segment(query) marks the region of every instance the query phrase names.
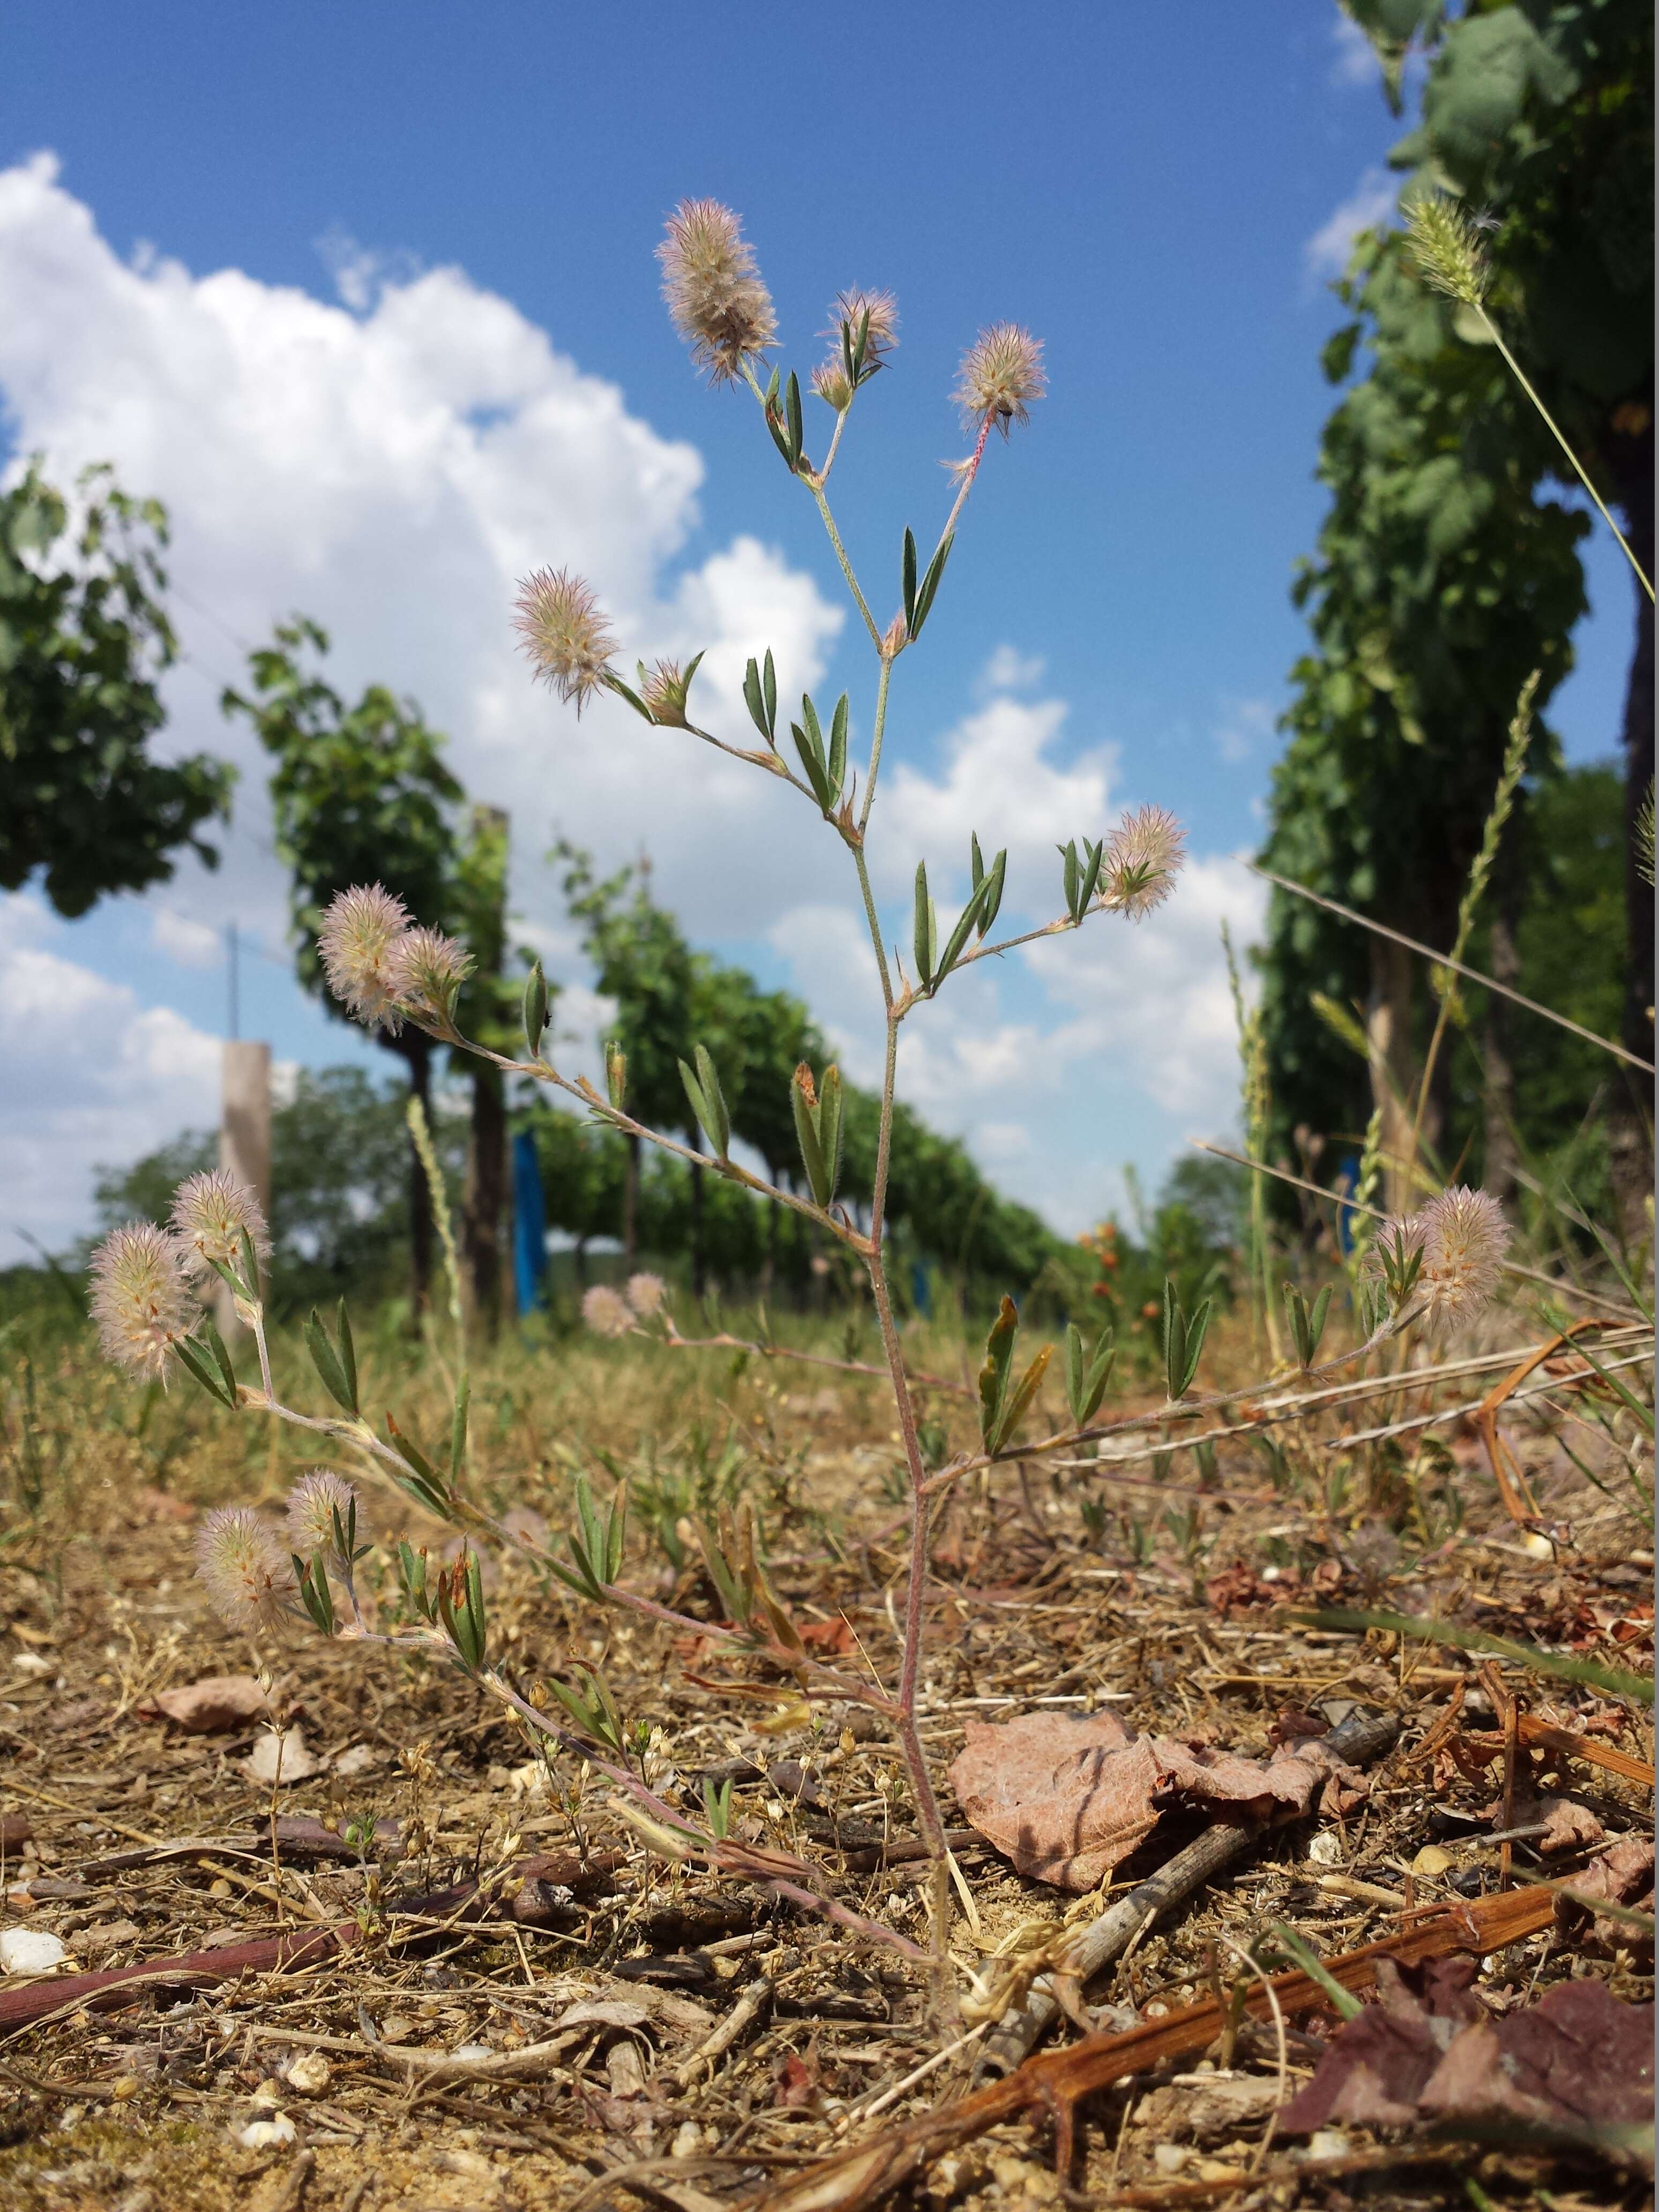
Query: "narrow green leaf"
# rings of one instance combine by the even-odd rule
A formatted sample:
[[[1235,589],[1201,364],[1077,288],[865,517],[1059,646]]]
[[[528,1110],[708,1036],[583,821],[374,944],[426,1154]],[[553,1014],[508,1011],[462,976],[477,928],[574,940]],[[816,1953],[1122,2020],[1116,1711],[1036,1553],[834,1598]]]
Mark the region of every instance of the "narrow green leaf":
[[[1337,1630],[1376,1629],[1462,1650],[1486,1653],[1509,1660],[1537,1674],[1583,1684],[1650,1705],[1654,1704],[1654,1680],[1647,1677],[1606,1666],[1596,1661],[1549,1650],[1432,1617],[1405,1616],[1389,1612],[1330,1607],[1290,1617],[1304,1625]]]
[[[970,833],[970,864],[972,889],[977,892],[984,878],[985,872],[981,848],[976,833]]]
[[[815,1201],[823,1207],[830,1203],[830,1182],[820,1140],[818,1116],[808,1103],[803,1086],[798,1078],[791,1081],[791,1100],[796,1133],[805,1172]]]
[[[933,902],[929,896],[925,862],[919,862],[915,879],[913,936],[914,956],[919,980],[925,987],[933,979],[932,933],[931,922]]]
[[[549,1013],[549,994],[541,963],[538,960],[532,963],[525,988],[522,1009],[523,1026],[528,1048],[532,1057],[538,1054],[542,1037],[547,1027]]]
[[[191,1376],[217,1402],[233,1408],[235,1401],[228,1394],[221,1378],[215,1371],[208,1358],[191,1339],[181,1339],[177,1341],[174,1347],[182,1364]]]
[[[355,1416],[361,1418],[360,1389],[354,1341],[346,1301],[343,1296],[339,1301],[337,1312],[337,1333],[338,1353],[349,1395],[350,1407]]]
[[[1206,1299],[1184,1323],[1184,1355],[1179,1389],[1171,1395],[1182,1398],[1190,1390],[1197,1373],[1212,1310],[1212,1302]]]
[[[228,1392],[230,1403],[235,1405],[237,1399],[238,1383],[231,1356],[210,1317],[204,1316],[200,1325],[200,1340],[204,1343],[215,1363]]]
[[[615,1494],[608,1509],[605,1562],[606,1583],[616,1583],[623,1557],[627,1513],[627,1493],[625,1484]]]
[[[981,879],[963,910],[939,962],[936,980],[942,980],[953,968],[981,910],[988,884]]]
[[[757,661],[751,657],[746,664],[744,683],[744,696],[752,720],[762,736],[770,744],[774,732],[766,713],[761,677]]]
[[[1079,917],[1077,894],[1080,882],[1080,866],[1074,841],[1069,841],[1061,850],[1063,865],[1062,872],[1063,893],[1067,913],[1074,921]]]
[[[1086,862],[1079,890],[1077,911],[1079,918],[1087,910],[1098,883],[1103,857],[1104,840],[1091,844],[1085,840]]]
[[[463,1370],[457,1387],[452,1419],[449,1479],[452,1490],[459,1483],[464,1468],[466,1445],[470,1401],[470,1376]]]
[[[1185,1369],[1187,1336],[1186,1318],[1177,1301],[1174,1282],[1167,1277],[1164,1288],[1163,1328],[1167,1394],[1171,1401],[1182,1395],[1180,1378]]]
[[[916,616],[917,574],[917,550],[913,533],[908,526],[904,533],[902,559],[902,583],[903,606],[908,630],[914,634]]]
[[[785,412],[787,439],[792,467],[798,467],[803,456],[804,436],[801,396],[797,374],[791,371],[785,392]]]
[[[730,1115],[717,1070],[711,1056],[704,1046],[700,1043],[696,1046],[694,1054],[702,1091],[714,1116],[714,1125],[707,1129],[720,1159],[725,1160],[729,1154],[731,1133]]]
[[[1340,2019],[1346,2021],[1358,2018],[1364,2009],[1362,2001],[1338,1982],[1305,1940],[1281,1921],[1268,1922],[1268,1931],[1284,1954],[1320,1988]]]
[[[763,701],[766,716],[766,726],[769,736],[775,737],[777,708],[777,685],[772,651],[768,647],[764,656],[763,679]]]
[[[978,925],[978,933],[981,941],[988,934],[995,920],[1002,901],[1006,866],[1006,848],[999,852],[990,872],[990,885]]]
[[[601,679],[608,689],[623,698],[649,724],[655,726],[656,718],[642,697],[612,672],[607,671]]]
[[[342,1364],[314,1308],[304,1326],[303,1334],[307,1346],[319,1377],[331,1396],[348,1413],[356,1413],[354,1396]]]
[[[907,617],[907,626],[913,640],[919,636],[921,628],[928,616],[944,573],[953,543],[952,532],[942,540],[917,590],[914,617]]]
[[[1017,1310],[1011,1297],[1005,1294],[1000,1302],[998,1316],[988,1334],[984,1360],[978,1378],[981,1437],[988,1448],[1003,1409],[1013,1349],[1018,1325]]]
[[[838,1066],[833,1063],[825,1069],[819,1093],[817,1133],[826,1184],[826,1194],[821,1202],[827,1206],[834,1199],[841,1170],[842,1132],[842,1089]]]
[[[827,779],[832,805],[839,801],[845,779],[848,744],[848,696],[842,692],[833,712],[828,756]]]
[[[1044,1345],[1034,1358],[1016,1388],[1007,1394],[987,1447],[994,1453],[1002,1450],[1015,1434],[1036,1396],[1051,1358],[1054,1346]]]
[[[1081,1426],[1085,1417],[1082,1412],[1085,1372],[1085,1359],[1082,1334],[1075,1323],[1068,1323],[1064,1338],[1064,1378],[1068,1406],[1076,1425]]]

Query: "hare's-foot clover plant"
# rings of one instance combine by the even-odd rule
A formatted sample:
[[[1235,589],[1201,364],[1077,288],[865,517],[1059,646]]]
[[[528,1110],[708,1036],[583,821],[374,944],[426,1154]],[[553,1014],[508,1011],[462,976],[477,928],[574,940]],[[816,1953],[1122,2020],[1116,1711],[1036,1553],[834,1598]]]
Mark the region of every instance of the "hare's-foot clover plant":
[[[617,644],[592,589],[568,571],[538,570],[520,585],[513,620],[534,675],[580,711],[603,690],[619,696],[654,730],[683,732],[778,779],[845,848],[879,978],[886,1032],[876,1167],[866,1227],[840,1201],[842,1091],[837,1068],[798,1067],[790,1085],[805,1188],[777,1188],[733,1157],[720,1069],[699,1040],[687,1037],[681,1073],[713,1158],[634,1118],[623,1054],[608,1047],[604,1091],[552,1064],[547,1032],[549,992],[538,968],[525,988],[525,1055],[507,1056],[460,1034],[456,1014],[469,957],[377,884],[352,886],[332,901],[319,933],[320,960],[334,994],[368,1027],[416,1026],[438,1042],[573,1096],[591,1116],[805,1216],[866,1273],[908,1474],[909,1566],[896,1680],[888,1686],[814,1657],[767,1575],[760,1533],[747,1510],[693,1526],[724,1620],[696,1620],[645,1595],[625,1578],[626,1500],[576,1480],[573,1522],[561,1548],[516,1513],[495,1521],[466,1492],[465,1383],[458,1392],[448,1452],[431,1455],[388,1414],[378,1430],[362,1404],[351,1325],[343,1302],[331,1327],[313,1312],[304,1334],[331,1410],[304,1412],[279,1402],[272,1382],[258,1271],[266,1231],[253,1198],[222,1175],[197,1177],[179,1192],[171,1226],[118,1229],[95,1259],[94,1306],[108,1354],[145,1379],[164,1381],[177,1364],[225,1407],[266,1413],[316,1435],[461,1532],[459,1553],[441,1563],[399,1541],[400,1624],[372,1627],[357,1604],[355,1574],[368,1540],[355,1486],[325,1467],[301,1478],[281,1531],[244,1505],[222,1509],[201,1534],[201,1574],[220,1613],[243,1631],[307,1619],[326,1635],[443,1650],[541,1742],[586,1762],[617,1791],[616,1806],[655,1849],[751,1879],[917,1957],[916,1946],[849,1910],[813,1867],[732,1836],[727,1802],[711,1799],[697,1816],[665,1801],[629,1759],[635,1735],[600,1676],[517,1688],[492,1652],[477,1541],[524,1551],[579,1604],[625,1608],[773,1665],[804,1703],[857,1704],[876,1713],[896,1738],[921,1832],[935,1866],[934,1956],[942,1955],[947,1893],[945,1831],[918,1729],[930,1498],[941,1482],[1011,1449],[1037,1397],[1050,1355],[1016,1362],[1017,1316],[1006,1300],[990,1336],[979,1392],[982,1454],[939,1474],[921,1440],[888,1281],[884,1232],[897,1063],[904,1022],[971,963],[1110,915],[1138,923],[1170,895],[1183,861],[1182,826],[1158,805],[1060,847],[1060,911],[1042,927],[994,940],[1007,860],[971,840],[967,903],[942,921],[922,863],[915,872],[908,962],[884,930],[866,860],[896,665],[921,639],[991,434],[1025,426],[1046,388],[1041,343],[1015,324],[993,325],[966,351],[955,393],[969,437],[944,525],[925,559],[910,531],[897,550],[898,611],[878,621],[842,544],[826,490],[852,413],[896,346],[897,312],[890,293],[848,289],[833,302],[830,354],[807,381],[834,418],[821,461],[811,457],[799,376],[767,362],[779,343],[774,307],[734,214],[710,200],[677,209],[659,252],[669,312],[712,383],[745,389],[786,471],[814,501],[874,653],[874,703],[863,775],[849,757],[850,703],[784,705],[772,653],[749,661],[743,691],[757,742],[735,745],[698,725],[690,700],[699,659],[617,673]],[[1504,1235],[1491,1201],[1459,1191],[1380,1237],[1371,1342],[1421,1313],[1462,1321],[1490,1292]],[[601,1336],[642,1334],[679,1346],[659,1279],[638,1273],[623,1289],[590,1289],[583,1318]],[[1046,1447],[1092,1434],[1113,1363],[1109,1334],[1089,1347],[1071,1330],[1061,1364],[1073,1425]],[[226,1282],[258,1358],[259,1383],[246,1382],[201,1305],[213,1277]],[[1165,1314],[1170,1399],[1191,1392],[1207,1316]]]

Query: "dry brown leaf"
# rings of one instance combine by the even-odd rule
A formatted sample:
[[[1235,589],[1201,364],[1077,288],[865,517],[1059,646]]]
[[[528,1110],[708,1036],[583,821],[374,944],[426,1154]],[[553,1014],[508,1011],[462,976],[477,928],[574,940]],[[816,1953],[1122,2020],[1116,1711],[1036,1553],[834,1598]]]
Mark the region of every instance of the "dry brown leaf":
[[[1136,1737],[1109,1711],[1086,1718],[1042,1711],[1002,1723],[967,1722],[964,1747],[950,1769],[951,1785],[969,1821],[1026,1875],[1079,1893],[1093,1887],[1152,1830],[1164,1805],[1183,1800],[1223,1804],[1262,1816],[1274,1811],[1307,1812],[1318,1801],[1346,1808],[1364,1795],[1364,1779],[1316,1744],[1283,1745],[1267,1763],[1162,1736]]]
[[[210,1734],[232,1731],[264,1714],[267,1706],[266,1693],[256,1679],[248,1675],[216,1675],[176,1688],[156,1692],[140,1710],[143,1713],[161,1715],[191,1734]]]

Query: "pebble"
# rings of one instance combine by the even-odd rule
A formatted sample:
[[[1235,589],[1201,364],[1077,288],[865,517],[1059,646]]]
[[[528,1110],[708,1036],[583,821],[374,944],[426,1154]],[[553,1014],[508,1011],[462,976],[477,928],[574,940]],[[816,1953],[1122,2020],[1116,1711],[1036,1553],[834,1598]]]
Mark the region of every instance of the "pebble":
[[[43,1974],[53,1971],[69,1957],[68,1948],[57,1936],[45,1930],[25,1928],[9,1929],[0,1934],[0,1971],[9,1974]]]
[[[286,2114],[279,2113],[273,2118],[254,2120],[240,2130],[236,2136],[237,2142],[246,2148],[255,2149],[289,2144],[296,2140],[297,2131],[294,2123]]]

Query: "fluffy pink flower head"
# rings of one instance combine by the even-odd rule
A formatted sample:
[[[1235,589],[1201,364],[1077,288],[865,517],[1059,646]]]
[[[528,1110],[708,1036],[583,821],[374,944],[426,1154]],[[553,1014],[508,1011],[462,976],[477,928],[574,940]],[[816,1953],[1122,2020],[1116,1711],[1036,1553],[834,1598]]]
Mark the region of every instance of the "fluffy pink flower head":
[[[1139,922],[1170,896],[1185,859],[1185,831],[1176,817],[1165,808],[1152,804],[1131,811],[1111,833],[1101,872],[1101,902]]]
[[[666,1297],[666,1286],[663,1279],[653,1273],[641,1272],[631,1275],[626,1288],[627,1300],[634,1313],[642,1318],[653,1317],[662,1307]]]
[[[1497,1200],[1486,1192],[1460,1186],[1449,1188],[1430,1201],[1421,1218],[1424,1255],[1419,1285],[1426,1295],[1426,1318],[1431,1327],[1446,1332],[1465,1325],[1489,1304],[1498,1285],[1510,1234]]]
[[[455,995],[474,964],[465,947],[439,931],[413,927],[398,939],[389,957],[387,981],[399,1009],[422,1025],[445,1025],[452,1020]]]
[[[268,1255],[270,1243],[265,1219],[255,1194],[223,1169],[197,1174],[179,1187],[175,1195],[171,1217],[173,1231],[191,1255],[198,1275],[206,1275],[213,1262],[240,1267],[242,1236],[246,1231],[258,1256]]]
[[[1030,404],[1045,395],[1046,378],[1042,365],[1042,343],[1022,326],[1004,321],[981,332],[963,358],[954,396],[969,429],[988,420],[995,422],[1006,438],[1012,422],[1027,423]]]
[[[760,355],[775,343],[777,325],[772,301],[735,212],[713,199],[684,200],[668,217],[665,239],[656,252],[663,270],[663,295],[677,331],[690,345],[694,361],[717,382],[733,380],[741,374],[746,356]]]
[[[590,1287],[582,1298],[581,1309],[584,1323],[597,1334],[617,1339],[629,1333],[634,1327],[635,1313],[628,1300],[615,1289],[604,1285]]]
[[[351,1508],[357,1507],[356,1527],[360,1541],[364,1535],[364,1522],[356,1486],[331,1469],[318,1468],[298,1479],[289,1494],[286,1511],[286,1528],[289,1551],[307,1559],[322,1551],[333,1558],[337,1554],[332,1520],[337,1510],[343,1528],[349,1528]]]
[[[296,1587],[291,1561],[270,1525],[252,1508],[230,1504],[214,1510],[204,1522],[197,1539],[198,1571],[216,1610],[229,1628],[248,1634],[277,1626],[289,1615]]]
[[[109,1358],[147,1381],[167,1381],[179,1341],[189,1334],[200,1312],[190,1280],[190,1256],[179,1238],[149,1223],[135,1223],[116,1229],[97,1249],[91,1260],[91,1311],[98,1324],[102,1348]]]
[[[402,902],[377,884],[370,886],[355,886],[337,896],[325,911],[318,935],[319,953],[331,994],[366,1025],[397,1035],[401,1022],[389,979],[392,952],[410,926],[410,916]]]
[[[588,699],[604,683],[607,665],[617,648],[591,586],[570,571],[541,568],[519,584],[514,621],[522,647],[533,664],[538,679],[549,683],[564,704],[574,703],[579,717]]]

